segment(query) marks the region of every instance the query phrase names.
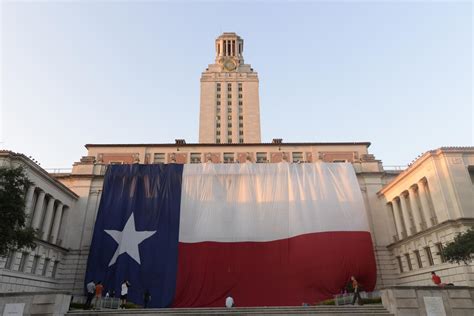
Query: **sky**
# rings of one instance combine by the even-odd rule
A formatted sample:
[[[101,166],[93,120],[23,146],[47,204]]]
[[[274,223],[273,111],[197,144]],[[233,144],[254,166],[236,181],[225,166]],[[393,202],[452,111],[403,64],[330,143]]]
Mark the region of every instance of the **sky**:
[[[84,145],[88,143],[171,143],[183,137],[188,143],[198,142],[200,75],[215,59],[214,40],[223,32],[237,32],[244,40],[244,59],[259,74],[262,142],[269,142],[274,138],[282,138],[284,142],[348,142],[371,141],[369,152],[386,165],[406,165],[423,152],[443,146],[473,146],[473,49],[472,1],[402,1],[336,1],[234,2],[146,1],[0,1],[0,80],[0,148],[31,155],[46,168],[67,168],[87,153]]]

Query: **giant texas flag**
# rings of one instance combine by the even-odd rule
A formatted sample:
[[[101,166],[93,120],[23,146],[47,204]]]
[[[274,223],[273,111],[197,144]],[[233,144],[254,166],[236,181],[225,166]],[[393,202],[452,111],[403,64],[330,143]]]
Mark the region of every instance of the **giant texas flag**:
[[[120,294],[120,285],[126,278],[131,283],[128,299],[140,305],[143,301],[143,293],[148,290],[152,297],[150,305],[156,307],[189,307],[224,306],[225,297],[230,294],[238,306],[263,306],[300,305],[304,302],[312,303],[339,293],[353,274],[367,291],[375,287],[376,269],[373,248],[363,200],[356,176],[351,164],[340,163],[268,164],[208,164],[113,165],[108,168],[94,230],[88,262],[85,283],[91,280],[102,281],[106,290]]]

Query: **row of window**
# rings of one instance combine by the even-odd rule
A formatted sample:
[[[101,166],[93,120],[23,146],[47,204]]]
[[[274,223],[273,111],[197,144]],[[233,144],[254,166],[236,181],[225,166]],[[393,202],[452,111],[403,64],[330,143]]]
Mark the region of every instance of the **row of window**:
[[[433,256],[431,250],[432,249],[428,246],[424,248],[424,252],[427,259],[428,266],[433,266],[434,264]],[[423,268],[423,263],[421,257],[420,250],[414,250],[414,255],[416,259],[416,263],[419,269]],[[413,266],[412,261],[409,253],[405,253],[403,256],[407,264],[408,271],[413,271]],[[438,251],[438,255],[440,256],[441,263],[447,262],[442,252],[443,248],[442,243],[438,243],[435,245]],[[396,256],[397,259],[400,273],[406,272],[403,265],[402,260],[402,256]]]
[[[259,163],[268,162],[268,152],[256,152],[256,162]],[[166,157],[165,153],[154,153],[154,163],[166,163],[165,158]],[[201,163],[202,153],[190,153],[190,159],[191,163]],[[303,152],[292,152],[292,162],[303,162]],[[224,162],[234,162],[235,153],[224,152]],[[216,138],[216,142],[220,143],[220,138]],[[243,139],[241,137],[238,141],[243,143]],[[243,131],[239,131],[239,135],[243,135]],[[227,139],[232,143],[232,139]],[[230,130],[230,134],[228,135],[232,135]],[[340,162],[345,162],[344,160]],[[220,130],[219,133],[220,136]]]
[[[216,103],[217,107],[219,110],[216,111],[219,112],[220,112],[220,109],[219,108],[221,105],[221,100],[217,100]],[[239,100],[238,103],[239,107],[242,107],[243,105],[243,101]],[[227,105],[230,106],[232,105],[232,101],[230,100],[228,100]]]
[[[35,255],[33,259],[31,270],[28,272],[35,275],[39,275],[46,276],[48,270],[51,264],[51,258],[45,258],[43,265],[41,269],[39,269],[39,264],[41,256]],[[20,262],[18,267],[18,271],[22,272],[26,272],[26,264],[29,257],[29,252],[22,252]],[[16,252],[11,252],[7,255],[4,268],[9,270],[13,270],[13,263],[16,256]],[[52,263],[53,264],[52,269],[52,273],[51,277],[54,278],[56,277],[57,269],[60,261],[57,260]]]
[[[221,83],[217,83],[216,86],[216,88],[217,92],[221,92]],[[227,91],[230,92],[232,91],[232,85],[231,83],[227,83]],[[241,92],[243,91],[243,88],[242,83],[238,83],[238,91]]]

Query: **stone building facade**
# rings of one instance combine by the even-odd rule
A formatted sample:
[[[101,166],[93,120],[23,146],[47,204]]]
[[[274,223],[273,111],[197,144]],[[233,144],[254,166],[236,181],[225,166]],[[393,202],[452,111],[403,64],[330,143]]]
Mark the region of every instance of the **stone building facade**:
[[[36,249],[20,251],[0,260],[0,292],[61,289],[73,292],[75,296],[83,295],[87,260],[107,166],[112,164],[209,163],[351,163],[355,170],[365,204],[377,262],[377,288],[395,285],[429,285],[431,281],[429,272],[436,269],[446,282],[474,286],[473,265],[458,265],[445,263],[438,250],[462,231],[474,226],[474,147],[453,148],[447,147],[427,152],[402,172],[388,171],[369,151],[370,142],[349,142],[329,143],[313,142],[287,143],[275,138],[271,143],[261,143],[257,74],[243,62],[243,40],[234,33],[225,33],[216,40],[216,62],[201,75],[201,90],[199,143],[187,143],[182,138],[167,144],[86,144],[87,154],[74,164],[71,173],[50,175],[31,160],[23,155],[10,152],[0,152],[0,165],[22,164],[27,168],[29,177],[36,184],[27,192],[27,211],[30,215],[30,224],[40,232]]]
[[[0,292],[38,291],[55,290],[69,287],[65,276],[66,266],[72,265],[68,262],[69,248],[69,240],[74,237],[69,234],[65,224],[74,209],[78,196],[26,156],[9,151],[0,151],[0,166],[5,167],[24,166],[28,177],[33,183],[28,189],[26,195],[26,213],[28,217],[27,225],[37,229],[38,237],[35,241],[36,249],[23,249],[17,252],[13,252],[0,260]]]
[[[436,270],[438,275],[442,277],[443,282],[464,285],[474,286],[474,274],[473,265],[447,263],[441,252],[442,248],[458,234],[474,226],[474,147],[445,147],[435,150],[428,151],[411,164],[408,168],[377,193],[384,202],[391,220],[390,233],[392,240],[387,246],[394,257],[396,265],[397,285],[429,285],[430,281],[427,277],[431,271]]]

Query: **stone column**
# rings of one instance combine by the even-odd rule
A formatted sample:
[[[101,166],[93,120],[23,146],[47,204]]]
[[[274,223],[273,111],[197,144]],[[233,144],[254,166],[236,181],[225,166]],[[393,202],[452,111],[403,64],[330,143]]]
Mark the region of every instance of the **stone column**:
[[[421,223],[422,223],[422,219],[416,198],[416,194],[415,189],[413,186],[409,188],[409,200],[414,219],[416,231],[419,232],[423,230]]]
[[[402,194],[399,196],[400,200],[401,208],[405,225],[407,237],[411,235],[411,226],[409,214],[408,210],[408,206],[406,202],[405,196]]]
[[[42,229],[41,237],[42,239],[47,241],[51,225],[52,218],[53,214],[54,206],[55,199],[54,198],[50,196],[47,206],[45,217]]]
[[[401,240],[403,239],[402,230],[403,232],[403,227],[402,220],[400,214],[400,212],[397,201],[395,200],[396,199],[392,200],[392,205],[395,221],[396,229],[398,236],[399,240]]]
[[[30,215],[32,211],[31,209],[33,205],[34,192],[36,187],[34,185],[30,185],[28,188],[25,199],[25,215],[28,216]]]
[[[418,191],[420,199],[421,204],[421,208],[426,222],[426,226],[427,228],[432,226],[431,219],[431,213],[426,190],[425,185],[421,180],[418,184]]]
[[[41,190],[38,196],[33,218],[32,222],[31,227],[35,229],[38,229],[41,222],[43,206],[45,196],[45,192]]]
[[[51,232],[51,243],[55,244],[57,242],[60,226],[61,221],[62,217],[63,209],[63,205],[60,201],[57,206],[55,215]]]

